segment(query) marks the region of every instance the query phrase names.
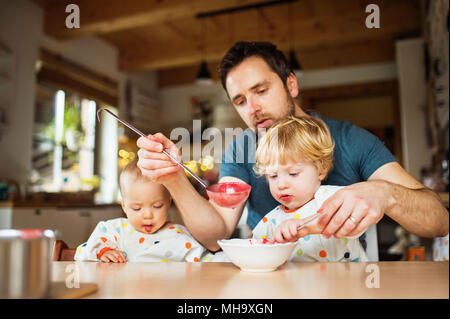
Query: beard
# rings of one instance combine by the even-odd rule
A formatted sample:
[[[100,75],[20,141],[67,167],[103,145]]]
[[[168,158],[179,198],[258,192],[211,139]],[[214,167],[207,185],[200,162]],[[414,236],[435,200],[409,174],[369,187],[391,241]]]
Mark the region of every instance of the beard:
[[[283,112],[278,115],[266,114],[264,113],[258,114],[254,117],[253,122],[254,131],[263,133],[272,126],[279,120],[283,119],[289,116],[295,116],[295,103],[294,99],[290,94],[286,86],[285,87],[286,97],[284,106],[283,107]],[[257,123],[263,119],[270,119],[272,122],[270,126],[262,128],[257,128]]]

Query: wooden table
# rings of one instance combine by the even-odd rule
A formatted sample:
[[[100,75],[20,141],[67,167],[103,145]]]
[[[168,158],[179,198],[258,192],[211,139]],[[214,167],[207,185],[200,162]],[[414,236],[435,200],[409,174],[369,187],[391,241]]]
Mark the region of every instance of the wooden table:
[[[136,298],[203,299],[287,299],[330,298],[334,299],[349,298],[375,299],[382,298],[449,298],[449,262],[389,262],[367,263],[288,263],[273,272],[263,273],[255,273],[243,272],[231,263],[188,263],[182,262],[156,263],[125,263],[121,264],[90,262],[52,262],[52,280],[73,283],[75,271],[79,271],[80,283],[98,283],[98,290],[94,293],[86,296],[86,298]]]

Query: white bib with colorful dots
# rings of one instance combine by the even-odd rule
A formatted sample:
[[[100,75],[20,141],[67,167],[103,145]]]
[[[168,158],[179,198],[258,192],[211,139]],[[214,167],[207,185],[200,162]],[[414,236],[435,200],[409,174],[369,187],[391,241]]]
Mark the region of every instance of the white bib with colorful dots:
[[[204,261],[229,261],[221,251],[215,254],[211,253],[193,238],[185,227],[181,225],[168,222],[160,229],[156,232],[152,234],[141,233],[133,228],[126,218],[118,218],[110,220],[99,222],[87,242],[78,246],[74,259],[78,261],[98,261],[102,253],[110,249],[117,249],[123,251],[128,262],[156,262],[179,261],[195,262]]]
[[[331,237],[327,239],[320,234],[311,234],[299,239],[296,246],[288,261],[301,262],[334,262],[343,261],[345,262],[368,261],[367,256],[357,236],[350,238],[337,238]],[[259,239],[270,238],[278,225],[284,221],[293,218],[305,218],[315,214],[325,200],[331,196],[342,187],[338,186],[320,186],[314,196],[314,198],[298,209],[286,210],[282,205],[278,206],[268,213],[257,225],[252,231],[253,237]]]

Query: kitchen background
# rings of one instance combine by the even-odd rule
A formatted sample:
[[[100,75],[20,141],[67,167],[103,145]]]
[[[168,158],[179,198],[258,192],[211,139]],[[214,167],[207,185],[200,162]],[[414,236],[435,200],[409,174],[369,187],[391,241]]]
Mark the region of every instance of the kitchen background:
[[[410,174],[439,193],[448,209],[448,1],[398,0],[385,1],[333,0],[264,1],[260,0],[224,1],[197,0],[147,1],[93,0],[75,1],[39,0],[0,0],[0,228],[50,228],[59,230],[58,238],[75,247],[86,240],[98,221],[122,216],[117,180],[122,168],[136,156],[136,136],[104,112],[100,122],[96,121],[95,114],[100,107],[108,108],[146,133],[162,132],[168,137],[175,127],[184,127],[194,134],[193,119],[201,119],[201,131],[207,128],[245,128],[218,81],[217,64],[229,47],[238,40],[271,41],[284,51],[295,69],[300,89],[300,102],[303,108],[312,109],[326,117],[349,121],[369,130],[381,139]],[[433,242],[448,243],[448,238],[434,240],[414,237],[401,228],[386,215],[377,226],[379,260],[421,259],[432,260],[442,258],[433,254]],[[220,165],[210,156],[186,159],[186,164],[210,183],[216,182]],[[367,28],[366,19],[372,12],[365,10],[370,3],[379,7],[380,28]],[[77,23],[76,19],[66,7],[69,3],[77,3],[80,15],[80,28],[66,28],[66,22]],[[248,235],[244,213],[235,236]],[[174,222],[183,223],[175,207],[171,207],[171,218]],[[186,145],[181,149],[204,147],[207,141]]]

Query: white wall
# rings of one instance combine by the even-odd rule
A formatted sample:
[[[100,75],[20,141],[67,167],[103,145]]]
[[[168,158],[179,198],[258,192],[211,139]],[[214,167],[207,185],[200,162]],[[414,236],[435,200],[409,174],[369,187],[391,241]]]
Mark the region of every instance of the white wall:
[[[59,54],[76,63],[82,65],[91,70],[114,80],[118,81],[120,76],[120,72],[118,68],[118,50],[108,43],[98,38],[92,37],[83,37],[81,38],[63,42],[57,41],[43,34],[40,43],[44,47],[55,53]]]
[[[42,35],[42,14],[39,7],[24,0],[16,1],[0,1],[0,41],[10,49],[14,55],[13,96],[12,103],[7,111],[8,125],[0,142],[0,177],[17,179],[21,181],[25,180],[31,165],[32,139],[32,132],[34,116],[33,110],[34,106],[35,77],[34,75],[35,61],[38,56],[38,50]]]
[[[120,90],[120,106],[119,110],[122,117],[144,133],[146,134],[155,133],[161,130],[166,122],[166,118],[169,114],[167,112],[161,111],[159,102],[157,99],[157,75],[155,71],[148,71],[144,72],[136,72],[124,74],[121,75],[119,84]],[[130,97],[127,98],[127,84],[130,85]]]
[[[161,89],[158,94],[158,99],[164,109],[166,109],[171,113],[171,117],[175,126],[187,126],[192,125],[192,110],[191,97],[196,96],[202,99],[207,99],[214,106],[219,108],[220,110],[216,116],[221,116],[220,122],[224,123],[225,122],[234,125],[242,124],[239,116],[230,103],[225,91],[219,83],[215,83],[211,85],[199,85],[191,84],[169,87]]]
[[[430,157],[431,151],[427,145],[426,136],[426,119],[425,115],[426,95],[426,85],[424,61],[424,43],[422,38],[402,40],[396,42],[396,56],[398,72],[400,107],[400,111],[402,130],[402,143],[404,163],[404,167],[411,175],[420,181],[420,171],[422,167],[431,165],[431,159]]]
[[[329,87],[341,85],[390,80],[397,77],[396,65],[393,61],[389,63],[380,63],[368,64],[346,67],[341,67],[330,69],[326,69],[304,72],[302,76],[298,78],[300,89],[306,89],[322,87]]]
[[[11,49],[15,56],[14,99],[8,113],[9,125],[0,143],[0,178],[13,178],[21,183],[25,182],[31,167],[32,145],[32,134],[34,118],[35,88],[35,62],[38,57],[40,47],[44,47],[61,55],[94,71],[105,75],[117,81],[121,75],[118,69],[118,53],[116,48],[97,38],[89,37],[63,42],[56,41],[44,35],[43,30],[43,11],[39,6],[28,0],[15,0],[13,1],[0,1],[0,41]]]

